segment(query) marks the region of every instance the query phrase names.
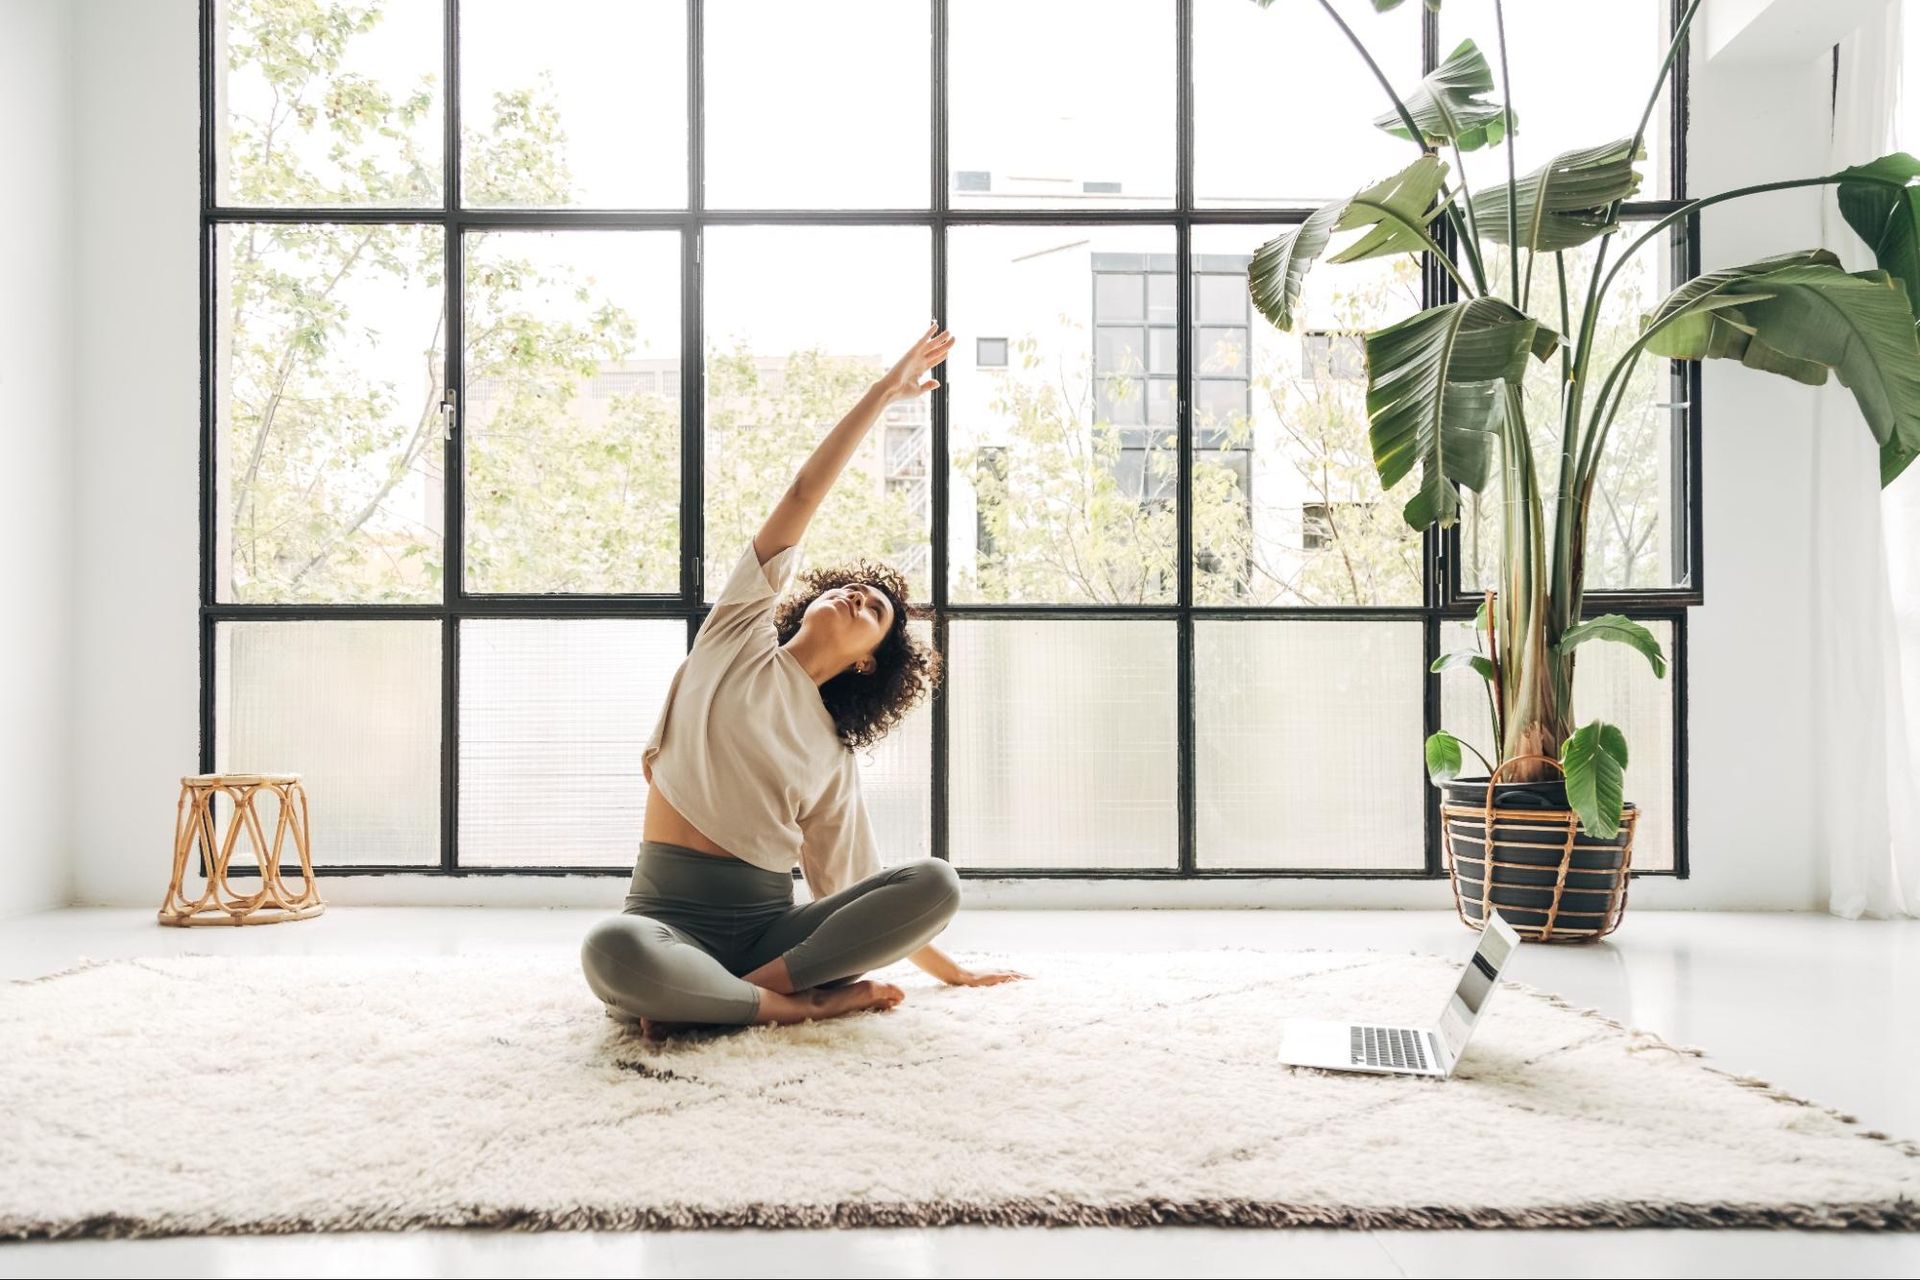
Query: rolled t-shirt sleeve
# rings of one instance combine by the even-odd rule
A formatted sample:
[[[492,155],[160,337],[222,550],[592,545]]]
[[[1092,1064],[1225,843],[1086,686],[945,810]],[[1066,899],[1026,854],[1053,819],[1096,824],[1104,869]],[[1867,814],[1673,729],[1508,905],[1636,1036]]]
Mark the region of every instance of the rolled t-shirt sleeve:
[[[849,752],[817,803],[798,820],[802,835],[801,867],[811,893],[816,900],[860,882],[881,870],[878,847],[860,789],[858,767]]]
[[[783,549],[762,564],[750,538],[742,554],[732,568],[696,638],[696,646],[704,639],[737,634],[768,619],[773,603],[791,582],[800,558],[800,543]]]

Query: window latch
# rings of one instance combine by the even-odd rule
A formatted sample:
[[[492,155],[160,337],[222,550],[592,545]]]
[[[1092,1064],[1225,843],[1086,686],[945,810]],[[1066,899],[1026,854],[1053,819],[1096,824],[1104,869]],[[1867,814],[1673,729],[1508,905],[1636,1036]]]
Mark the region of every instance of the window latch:
[[[452,440],[456,424],[456,392],[449,390],[444,394],[440,407],[443,426],[443,441]]]

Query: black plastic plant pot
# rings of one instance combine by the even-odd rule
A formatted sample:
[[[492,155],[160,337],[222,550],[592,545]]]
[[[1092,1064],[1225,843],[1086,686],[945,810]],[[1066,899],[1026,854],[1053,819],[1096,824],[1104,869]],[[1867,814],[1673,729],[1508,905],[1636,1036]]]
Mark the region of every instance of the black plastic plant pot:
[[[1611,839],[1599,839],[1580,829],[1561,779],[1494,783],[1490,855],[1486,779],[1453,780],[1442,784],[1445,842],[1461,917],[1470,927],[1481,927],[1489,903],[1525,938],[1536,941],[1593,941],[1616,928],[1625,905],[1632,837],[1638,812],[1628,804],[1618,833]]]

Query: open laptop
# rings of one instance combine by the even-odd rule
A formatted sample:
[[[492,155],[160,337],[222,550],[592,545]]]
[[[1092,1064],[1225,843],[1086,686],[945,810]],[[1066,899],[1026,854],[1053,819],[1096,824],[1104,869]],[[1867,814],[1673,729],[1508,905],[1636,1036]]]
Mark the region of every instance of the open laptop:
[[[1416,1028],[1291,1019],[1282,1023],[1278,1058],[1283,1063],[1329,1070],[1450,1077],[1497,983],[1500,970],[1521,940],[1496,911],[1490,913],[1476,948],[1435,1024]]]

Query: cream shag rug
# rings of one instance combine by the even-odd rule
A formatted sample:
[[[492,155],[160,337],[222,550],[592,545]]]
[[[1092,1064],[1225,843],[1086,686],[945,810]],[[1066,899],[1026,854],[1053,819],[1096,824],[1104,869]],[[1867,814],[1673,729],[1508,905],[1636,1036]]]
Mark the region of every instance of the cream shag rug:
[[[495,959],[190,958],[101,964],[0,989],[0,1238],[484,1226],[518,1228],[1004,1224],[1920,1227],[1920,1150],[1541,994],[1509,986],[1497,998],[1453,1081],[1339,1075],[1280,1067],[1271,1056],[1282,1016],[1427,1016],[1457,973],[1455,962],[1414,954],[1224,951],[1108,956],[1019,956],[1032,981],[985,989],[944,989],[904,964],[887,973],[910,990],[900,1009],[819,1024],[702,1035],[656,1047],[604,1016],[568,952],[526,951]]]

